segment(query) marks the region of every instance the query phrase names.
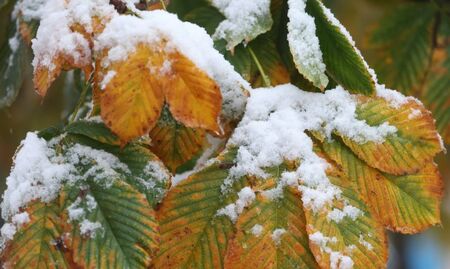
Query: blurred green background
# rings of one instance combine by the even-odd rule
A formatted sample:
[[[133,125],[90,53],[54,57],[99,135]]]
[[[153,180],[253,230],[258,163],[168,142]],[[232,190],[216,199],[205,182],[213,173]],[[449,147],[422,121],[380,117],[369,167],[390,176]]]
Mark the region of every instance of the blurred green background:
[[[33,90],[32,82],[28,79],[24,84],[15,103],[8,109],[0,110],[0,191],[3,192],[5,185],[5,179],[9,172],[15,150],[25,136],[27,131],[38,130],[54,125],[60,124],[65,115],[70,112],[78,93],[71,89],[64,86],[64,75],[51,88],[47,96],[43,101]],[[413,236],[391,235],[389,268],[431,269],[445,269],[450,268],[450,227],[450,195],[447,187],[442,207],[442,227],[435,227],[422,234]],[[376,60],[376,55],[370,48],[369,40],[370,34],[380,22],[385,14],[404,1],[376,0],[329,0],[324,3],[333,10],[336,16],[347,28],[370,65],[373,65]],[[449,186],[450,178],[450,154],[441,154],[437,159],[444,180]],[[7,35],[5,27],[6,23],[9,19],[7,14],[0,14],[0,41],[5,39]]]

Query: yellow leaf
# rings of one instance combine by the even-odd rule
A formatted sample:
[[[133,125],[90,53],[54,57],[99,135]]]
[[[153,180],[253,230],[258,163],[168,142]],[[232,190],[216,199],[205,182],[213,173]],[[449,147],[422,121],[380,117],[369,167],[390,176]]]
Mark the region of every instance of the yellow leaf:
[[[159,49],[151,48],[141,44],[137,46],[136,51],[128,56],[127,60],[113,63],[106,71],[101,66],[101,60],[97,61],[97,69],[96,73],[97,88],[103,87],[103,91],[96,90],[94,97],[96,99],[100,91],[101,116],[111,130],[119,136],[121,140],[125,143],[132,139],[148,133],[156,124],[165,100],[173,117],[178,121],[191,128],[203,128],[217,133],[221,132],[218,121],[221,110],[222,97],[218,85],[187,58],[178,52],[166,53],[163,48],[165,44],[160,45]]]
[[[151,151],[157,155],[173,173],[178,167],[190,160],[200,152],[204,147],[206,140],[206,131],[198,128],[197,129],[186,127],[178,123],[169,115],[166,116],[162,116],[155,127],[151,131],[149,134],[152,140]]]
[[[328,156],[336,162],[343,170],[349,179],[356,183],[359,192],[368,205],[372,208],[374,213],[386,227],[397,232],[408,233],[416,233],[422,231],[432,225],[440,223],[440,205],[443,193],[443,184],[438,171],[436,165],[431,162],[424,164],[423,168],[415,174],[400,176],[394,176],[386,174],[368,166],[362,161],[357,158],[354,154],[339,141],[324,142],[323,147]]]
[[[222,268],[227,245],[233,232],[232,220],[225,216],[217,216],[217,211],[236,199],[237,195],[233,192],[228,195],[222,195],[221,187],[236,156],[236,151],[232,150],[219,157],[219,160],[183,181],[171,189],[163,201],[158,212],[161,230],[161,247],[153,266],[157,268],[173,269],[184,268]],[[234,190],[241,189],[243,184],[237,181]]]
[[[60,217],[61,209],[57,200],[50,203],[44,203],[39,201],[31,202],[26,211],[29,215],[30,221],[19,229],[12,240],[7,243],[6,248],[2,251],[1,262],[6,269],[50,268],[54,269],[59,268],[73,268],[71,262],[66,257],[68,250],[64,245],[64,240],[62,228],[63,223]]]
[[[301,203],[300,193],[292,187],[287,187],[283,192],[283,196],[281,199],[269,200],[259,193],[256,195],[256,199],[242,214],[239,218],[236,224],[237,231],[228,248],[224,263],[225,268],[241,269],[254,268],[278,268],[282,269],[295,268],[319,268],[308,246],[308,237],[306,233],[306,222]],[[274,187],[275,184],[271,184],[266,187]]]
[[[332,161],[328,160],[330,166],[327,171],[327,175],[333,185],[339,188],[342,192],[340,198],[335,198],[330,205],[326,206],[316,213],[312,209],[305,207],[305,212],[307,224],[307,231],[309,235],[311,249],[317,261],[322,268],[350,268],[343,265],[353,264],[353,268],[385,268],[387,260],[387,239],[383,227],[371,213],[358,194],[354,185],[345,176]]]
[[[176,52],[169,55],[171,74],[167,77],[168,81],[165,87],[165,96],[171,112],[175,119],[181,122],[188,127],[197,128],[203,128],[220,134],[220,128],[218,120],[221,110],[222,99],[219,87],[208,75],[194,65],[194,63],[180,53]]]
[[[125,142],[142,135],[148,133],[155,124],[160,114],[164,101],[163,88],[161,78],[150,75],[149,62],[154,66],[161,66],[164,60],[163,54],[152,50],[143,45],[139,45],[134,53],[131,54],[126,61],[116,63],[111,66],[111,70],[116,73],[112,79],[108,82],[100,93],[100,99],[101,115],[107,126]]]
[[[414,101],[410,101],[397,109],[391,107],[386,100],[379,98],[360,97],[357,112],[359,118],[366,121],[370,126],[377,126],[386,123],[397,128],[397,133],[387,136],[384,142],[380,143],[374,142],[368,142],[360,144],[346,137],[342,136],[344,143],[361,159],[365,161],[368,165],[387,173],[398,175],[413,173],[417,173],[426,163],[431,162],[434,156],[442,150],[439,137],[435,127],[434,121],[430,112],[425,109],[422,105]]]

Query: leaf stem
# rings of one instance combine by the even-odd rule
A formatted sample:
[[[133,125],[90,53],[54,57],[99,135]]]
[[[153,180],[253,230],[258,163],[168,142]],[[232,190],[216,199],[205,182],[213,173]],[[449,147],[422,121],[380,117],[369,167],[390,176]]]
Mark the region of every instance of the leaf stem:
[[[265,72],[262,66],[254,52],[250,46],[248,46],[248,49],[262,77],[263,83],[265,87],[270,87],[271,85],[270,79]]]
[[[69,124],[74,122],[78,113],[78,112],[81,107],[85,102],[88,90],[90,87],[91,79],[87,80],[89,81],[86,81],[82,88],[78,102],[74,110],[71,115],[70,119],[69,120]]]
[[[167,10],[164,0],[160,0],[160,2],[164,10],[167,11]]]

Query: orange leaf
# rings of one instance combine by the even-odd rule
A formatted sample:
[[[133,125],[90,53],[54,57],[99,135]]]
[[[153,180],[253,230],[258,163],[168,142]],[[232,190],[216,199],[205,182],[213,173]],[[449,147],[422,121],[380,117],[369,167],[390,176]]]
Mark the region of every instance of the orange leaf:
[[[210,77],[197,67],[188,58],[177,52],[170,55],[171,74],[168,78],[167,84],[165,88],[165,96],[172,114],[174,118],[188,126],[194,128],[204,128],[220,134],[220,127],[218,123],[218,118],[220,114],[222,99],[219,87]]]
[[[101,98],[100,102],[101,110],[101,116],[108,127],[119,136],[122,141],[127,142],[132,139],[145,134],[151,130],[159,117],[164,101],[162,82],[157,76],[151,76],[148,66],[150,61],[152,66],[162,66],[164,55],[142,45],[140,45],[133,54],[129,55],[126,61],[113,64],[110,72],[116,72],[113,78],[105,85],[104,90],[100,92]]]

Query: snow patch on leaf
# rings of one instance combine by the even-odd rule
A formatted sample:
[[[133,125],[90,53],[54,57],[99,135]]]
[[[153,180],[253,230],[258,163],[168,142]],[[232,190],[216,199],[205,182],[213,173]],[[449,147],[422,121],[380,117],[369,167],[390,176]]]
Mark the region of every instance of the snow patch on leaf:
[[[326,160],[319,157],[313,150],[313,142],[306,131],[316,131],[331,139],[331,134],[336,131],[359,143],[364,143],[368,141],[383,142],[386,136],[395,134],[398,129],[385,123],[379,126],[370,126],[364,121],[357,119],[356,110],[357,103],[354,97],[340,87],[321,93],[306,92],[288,84],[270,88],[252,90],[243,119],[228,142],[228,147],[238,147],[236,163],[230,170],[229,175],[222,186],[222,191],[227,192],[235,179],[248,175],[265,178],[269,176],[263,168],[278,166],[287,160],[292,161],[297,161],[301,163],[295,171],[282,173],[280,181],[282,185],[297,186],[302,193],[302,200],[305,207],[311,207],[314,211],[319,210],[335,198],[339,198],[341,191],[329,182],[326,171],[329,166]],[[277,198],[282,192],[282,186],[263,194],[272,198]]]
[[[227,216],[233,221],[231,222],[236,222],[237,219],[242,212],[243,212],[244,208],[248,207],[255,199],[255,194],[253,190],[249,187],[245,187],[239,191],[238,195],[238,199],[233,203],[228,205],[223,208],[219,209],[216,214],[218,216]]]
[[[270,11],[270,0],[254,0],[250,1],[246,0],[212,0],[211,3],[227,18],[219,24],[215,31],[213,38],[217,40],[222,39],[227,40],[227,49],[231,50],[237,45],[243,41],[247,43],[259,35],[270,30],[273,23]]]
[[[107,49],[107,53],[102,62],[102,66],[106,68],[115,62],[126,60],[128,55],[135,52],[137,45],[142,44],[152,46],[164,44],[162,51],[169,53],[177,50],[184,55],[211,78],[219,84],[223,99],[223,115],[232,119],[236,119],[243,113],[246,97],[244,92],[250,88],[248,83],[234,70],[234,68],[214,47],[213,41],[203,28],[188,22],[182,22],[176,15],[160,10],[153,11],[139,11],[140,18],[135,16],[127,15],[123,15],[115,17],[107,24],[104,30],[95,41],[94,49],[97,53],[101,53]],[[166,68],[171,67],[167,63]]]
[[[324,89],[328,83],[328,79],[325,73],[326,67],[323,61],[322,54],[319,43],[319,39],[316,35],[316,27],[314,22],[314,18],[305,12],[306,4],[306,0],[289,0],[288,19],[289,17],[288,28],[288,40],[293,59],[299,72],[305,76],[308,80],[312,81],[315,86]]]

